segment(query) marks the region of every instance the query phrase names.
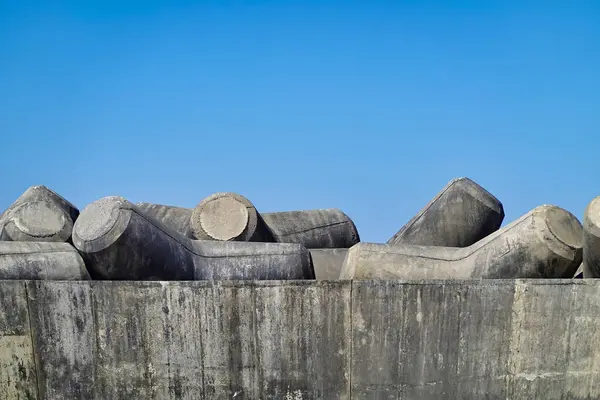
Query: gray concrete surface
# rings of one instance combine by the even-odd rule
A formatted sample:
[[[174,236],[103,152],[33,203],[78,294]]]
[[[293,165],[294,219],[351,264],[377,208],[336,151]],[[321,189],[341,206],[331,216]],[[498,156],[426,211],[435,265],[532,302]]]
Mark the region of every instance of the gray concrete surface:
[[[583,228],[584,232],[584,240],[583,259],[585,266],[582,271],[584,278],[600,278],[600,196],[593,199],[586,208],[584,214]]]
[[[38,364],[40,398],[51,399],[269,399],[349,399],[350,337],[350,284],[346,282],[305,282],[214,282],[96,282],[85,284],[30,285],[31,322],[34,332]]]
[[[149,216],[121,197],[106,197],[87,206],[82,212],[75,225],[73,233],[73,242],[82,255],[94,279],[142,280],[146,279],[179,280],[258,279],[314,279],[314,271],[308,251],[302,246],[294,244],[227,242],[191,240]]]
[[[320,209],[316,210],[310,210],[267,213],[262,214],[265,223],[273,235],[276,242],[283,243],[298,243],[310,249],[321,248],[349,248],[360,241],[358,232],[352,220],[339,209]]]
[[[264,242],[295,243],[300,244],[308,248],[348,248],[360,241],[356,227],[350,218],[339,209],[328,209],[265,213],[261,214],[247,198],[236,193],[226,192],[220,192],[212,195],[201,201],[193,211],[190,225],[193,238],[202,239]]]
[[[86,280],[90,278],[83,260],[77,251],[71,244],[65,243],[41,242],[26,242],[0,241],[0,280]]]
[[[311,249],[309,250],[311,254],[316,277],[319,280],[338,280],[348,251],[345,247],[341,249]]]
[[[504,210],[501,202],[485,189],[473,181],[467,178],[459,178],[451,181],[421,210],[389,240],[387,244],[404,244],[451,247],[465,247],[473,244],[499,229],[504,218]]]
[[[0,281],[0,399],[9,400],[36,399],[37,395],[35,366],[30,327],[26,287],[24,282],[16,282]]]
[[[480,280],[289,282],[16,282],[0,281],[0,363],[0,397],[11,399],[292,399],[532,399],[600,399],[600,280],[537,280]]]
[[[32,186],[25,191],[11,206],[0,215],[0,240],[47,242],[66,242],[70,240],[74,222],[79,214],[79,210],[74,206],[55,192],[44,186]]]
[[[577,218],[567,211],[554,206],[543,205],[534,209],[517,220],[469,247],[459,248],[424,246],[397,244],[391,245],[360,243],[350,248],[340,275],[341,279],[450,279],[487,278],[572,278],[582,260],[583,232],[582,227]]]
[[[600,337],[600,322],[597,317],[600,310],[600,281],[546,281],[511,281],[436,281],[418,282],[362,281],[353,283],[352,397],[359,399],[546,399],[581,399],[600,398],[600,373],[597,365],[600,359],[597,344]]]
[[[147,215],[157,220],[164,225],[177,232],[187,237],[191,237],[190,225],[190,221],[192,210],[187,208],[172,206],[155,204],[142,202],[139,202],[135,204],[137,208]]]
[[[193,210],[190,225],[192,238],[206,240],[272,242],[273,238],[266,227],[262,218],[252,203],[245,197],[236,193],[226,192],[220,192],[209,196],[201,201]]]
[[[94,398],[96,381],[94,374],[97,369],[96,339],[92,309],[91,283],[79,282],[58,282],[39,281],[27,283],[30,318],[37,374],[38,399],[58,400],[75,399],[85,400]],[[122,309],[113,309],[112,311],[116,317],[125,311]],[[136,352],[138,349],[133,342],[128,351]],[[132,365],[128,368],[139,368]]]

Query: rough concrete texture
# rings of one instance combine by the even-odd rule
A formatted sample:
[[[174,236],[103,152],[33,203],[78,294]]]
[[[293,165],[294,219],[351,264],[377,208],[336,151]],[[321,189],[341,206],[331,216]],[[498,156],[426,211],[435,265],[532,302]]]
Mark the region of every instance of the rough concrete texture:
[[[163,225],[157,220],[147,215],[125,199],[118,197],[106,197],[87,206],[82,212],[74,227],[73,242],[82,255],[95,279],[141,280],[145,279],[162,280],[249,279],[314,279],[314,272],[308,251],[300,245],[267,243],[242,243],[207,241],[193,241]]]
[[[581,263],[583,239],[582,227],[577,218],[567,211],[554,206],[543,205],[534,209],[509,225],[466,248],[454,248],[397,244],[387,245],[360,243],[352,247],[349,251],[340,275],[341,279],[450,279],[487,278],[571,278]]]
[[[316,279],[323,280],[336,280],[339,278],[348,250],[348,249],[343,248],[341,249],[311,249],[309,250],[311,254],[316,277]]]
[[[96,341],[92,308],[91,288],[89,283],[81,282],[56,282],[38,281],[27,283],[28,292],[31,328],[33,332],[33,343],[35,350],[39,399],[57,400],[70,399],[92,399],[94,395],[94,373],[96,369]],[[116,317],[126,310],[112,309]],[[139,350],[132,346],[129,351],[135,352]],[[130,368],[140,368],[131,364]]]
[[[90,278],[83,260],[74,247],[67,243],[35,242],[22,242],[0,241],[0,279],[5,280],[86,280]]]
[[[37,399],[36,378],[35,366],[29,320],[26,286],[24,282],[9,282],[5,281],[0,283],[0,399],[7,400]]]
[[[236,193],[223,192],[214,194],[201,201],[193,211],[190,225],[193,238],[200,239],[247,241],[257,241],[301,244],[307,248],[348,248],[360,241],[356,226],[348,216],[338,209],[326,209],[268,213],[260,214],[248,199]]]
[[[298,243],[310,249],[317,248],[349,248],[360,241],[358,232],[352,220],[339,209],[321,209],[317,210],[310,210],[268,213],[262,214],[265,223],[272,233],[276,242],[285,243]]]
[[[190,223],[192,237],[199,240],[250,241],[260,241],[273,242],[272,237],[267,230],[261,217],[252,203],[245,197],[236,193],[226,192],[220,192],[203,199],[193,210]]]
[[[140,202],[135,204],[137,208],[147,215],[157,220],[162,224],[175,231],[187,237],[191,237],[190,226],[190,221],[192,213],[192,209],[173,206],[169,206]]]
[[[499,229],[504,218],[504,210],[501,202],[478,184],[467,178],[459,178],[451,181],[417,214],[386,243],[391,244],[404,244],[451,247],[465,247],[473,244]]]
[[[79,214],[78,209],[59,195],[44,186],[32,186],[23,193],[0,217],[0,240],[47,242],[66,242],[70,240],[74,222]]]
[[[600,336],[600,323],[597,316],[600,311],[599,282],[583,281],[538,281],[435,281],[422,282],[362,281],[353,283],[352,397],[374,399],[588,399],[600,397],[600,360],[596,344]]]
[[[404,399],[600,399],[600,280],[564,280],[387,281],[279,282],[0,282],[0,337],[1,343],[0,398],[29,399]]]
[[[583,259],[585,266],[583,273],[584,278],[600,278],[600,196],[591,201],[586,208],[584,215],[583,229],[584,231],[584,242]]]
[[[348,399],[350,362],[350,284],[346,282],[276,282],[203,282],[95,282],[90,284],[51,282],[47,285],[30,284],[31,323],[35,333],[40,398],[49,399],[306,399]]]

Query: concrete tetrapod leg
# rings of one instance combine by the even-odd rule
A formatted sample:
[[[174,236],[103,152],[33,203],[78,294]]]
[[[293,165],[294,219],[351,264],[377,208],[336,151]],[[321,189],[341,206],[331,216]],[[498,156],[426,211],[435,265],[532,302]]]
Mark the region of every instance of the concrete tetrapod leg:
[[[582,270],[584,278],[600,278],[600,195],[591,201],[586,208],[584,215],[584,220],[583,225],[584,235],[583,266]]]
[[[459,178],[451,181],[417,214],[386,243],[391,244],[408,244],[432,246],[459,247],[465,247],[473,244],[499,229],[504,218],[504,211],[501,202],[481,186],[467,178]]]
[[[282,243],[299,243],[310,249],[325,248],[347,248],[351,247],[360,241],[358,232],[352,220],[339,209],[320,209],[316,210],[291,211],[262,214],[264,220],[274,237],[275,241]]]
[[[424,246],[399,244],[393,245],[384,245],[360,243],[350,249],[342,268],[341,279],[466,279],[491,278],[571,278],[581,263],[583,250],[583,238],[582,227],[577,218],[566,210],[553,206],[544,205],[536,208],[517,220],[469,247],[459,248]]]
[[[260,214],[249,200],[237,193],[216,193],[201,201],[194,209],[190,224],[193,238],[227,241],[257,241],[301,244],[307,248],[348,248],[359,242],[359,236],[355,226],[351,219],[341,211],[337,209],[328,209],[284,212]]]
[[[160,223],[123,198],[119,197],[106,197],[87,206],[82,212],[74,227],[73,242],[82,255],[94,277],[98,279],[133,280],[154,279],[168,280],[235,279],[314,279],[314,273],[308,251],[300,245],[285,245],[270,243],[239,243],[191,240]]]
[[[190,221],[192,213],[192,209],[173,206],[170,206],[140,202],[136,203],[136,207],[149,216],[157,220],[164,225],[173,230],[187,237],[190,237]]]
[[[67,243],[31,242],[0,241],[0,280],[89,280],[89,274],[81,257],[74,247]]]
[[[245,197],[236,193],[226,192],[220,192],[203,199],[193,210],[190,222],[191,238],[202,240],[236,241],[255,242],[274,242],[273,238],[260,215],[252,203]]]
[[[44,242],[68,242],[71,237],[73,225],[79,214],[79,210],[69,202],[53,191],[44,186],[33,186],[28,189],[0,216],[0,240]]]

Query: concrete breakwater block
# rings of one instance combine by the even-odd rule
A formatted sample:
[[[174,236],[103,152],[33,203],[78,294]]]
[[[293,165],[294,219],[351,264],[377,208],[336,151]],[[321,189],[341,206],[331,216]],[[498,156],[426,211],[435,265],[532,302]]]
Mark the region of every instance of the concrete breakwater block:
[[[44,186],[31,186],[0,216],[0,240],[47,242],[66,242],[70,240],[74,222],[79,214],[79,210],[73,205],[56,193]]]
[[[582,271],[584,278],[596,278],[600,277],[600,195],[591,201],[585,209],[583,226],[584,236],[583,262]]]
[[[501,202],[483,188],[473,181],[467,178],[458,178],[453,180],[398,232],[389,240],[387,244],[408,244],[430,246],[463,247],[470,245],[498,230],[504,218],[504,211]],[[342,268],[347,250],[343,249],[325,249],[321,251],[311,251],[316,273],[318,279],[337,279]],[[339,274],[334,277],[335,271]]]
[[[187,237],[190,237],[190,219],[193,210],[188,208],[155,204],[143,202],[140,202],[135,204],[137,208],[147,215],[157,220],[162,224],[171,229]]]
[[[74,247],[67,243],[0,241],[0,280],[89,280],[89,275],[83,260]]]
[[[309,252],[303,246],[292,244],[258,243],[246,243],[191,240],[146,214],[123,197],[106,197],[87,206],[82,212],[74,227],[73,242],[82,255],[94,278],[101,279],[130,280],[159,279],[163,280],[272,279],[314,279],[314,273]]]
[[[555,206],[544,205],[536,208],[510,224],[472,245],[464,248],[422,246],[402,244],[386,245],[359,243],[349,250],[340,277],[342,279],[450,279],[503,278],[571,278],[581,263],[583,255],[583,229],[576,217],[567,211]]]
[[[316,210],[293,211],[269,213],[263,214],[264,221],[274,237],[276,242],[285,243],[299,243],[310,249],[333,248],[349,248],[360,241],[358,232],[352,220],[339,209],[320,209]]]
[[[348,248],[360,241],[356,227],[350,218],[339,209],[327,209],[281,212],[260,214],[249,200],[239,194],[225,192],[214,194],[201,201],[193,211],[190,224],[192,236],[197,239],[202,239],[244,241],[273,241],[281,243],[297,243],[309,248]]]
[[[502,203],[489,192],[469,178],[459,178],[451,181],[420,211],[389,240],[387,244],[404,244],[453,247],[465,247],[473,244],[499,229],[505,216]]]

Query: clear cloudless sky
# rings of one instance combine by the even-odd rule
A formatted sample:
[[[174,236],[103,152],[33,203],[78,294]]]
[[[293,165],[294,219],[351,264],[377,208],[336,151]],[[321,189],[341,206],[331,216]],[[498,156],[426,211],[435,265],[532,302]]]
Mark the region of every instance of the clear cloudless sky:
[[[503,201],[507,223],[540,204],[556,204],[582,218],[587,203],[600,193],[600,1],[324,1],[52,1],[0,0],[0,143],[2,154],[0,209],[6,208],[30,185],[44,184],[81,208],[101,197],[118,194],[130,200],[191,207],[214,191],[234,191],[247,196],[262,212],[338,207],[353,218],[364,241],[384,242],[415,214],[453,177],[469,176]]]

